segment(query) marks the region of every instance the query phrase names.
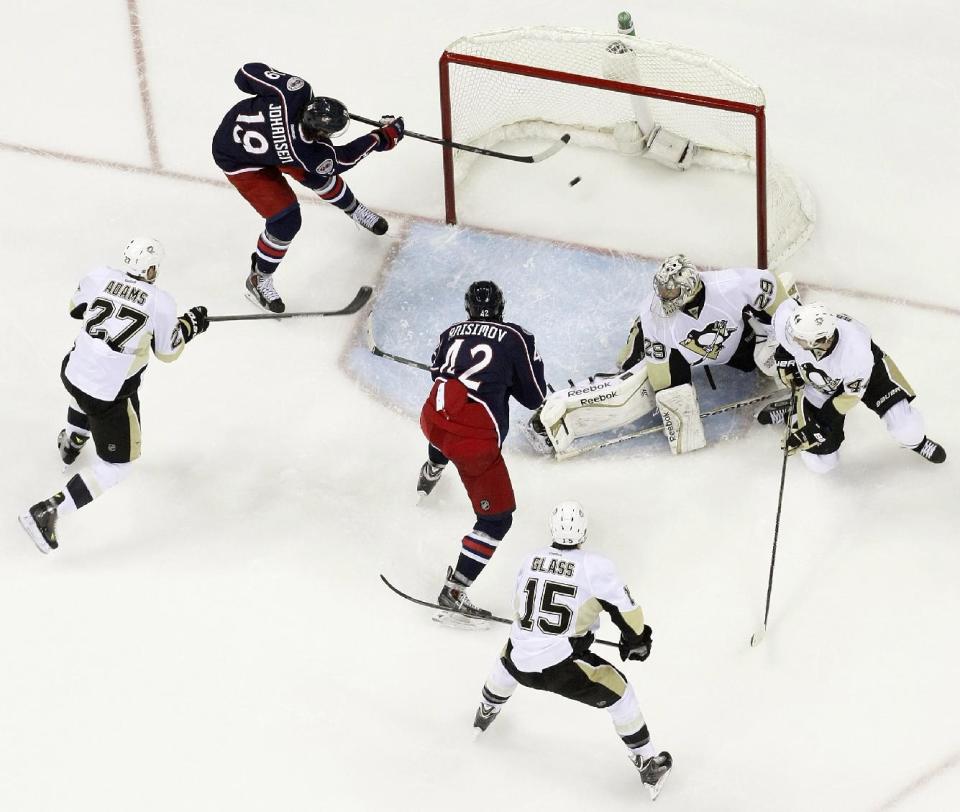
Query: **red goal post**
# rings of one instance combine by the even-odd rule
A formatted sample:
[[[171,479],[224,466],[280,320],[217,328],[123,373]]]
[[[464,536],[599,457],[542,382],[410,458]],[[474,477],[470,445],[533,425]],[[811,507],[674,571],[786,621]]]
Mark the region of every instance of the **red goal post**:
[[[572,29],[541,27],[490,32],[461,38],[445,49],[439,60],[442,138],[489,148],[510,138],[554,138],[567,131],[572,133],[571,143],[617,149],[612,130],[617,123],[634,119],[634,98],[642,97],[657,123],[700,146],[689,175],[700,167],[755,173],[757,267],[778,266],[809,237],[814,221],[813,203],[806,189],[792,174],[768,161],[764,94],[758,85],[712,57],[672,44]],[[457,223],[456,188],[477,156],[443,148],[446,222]]]

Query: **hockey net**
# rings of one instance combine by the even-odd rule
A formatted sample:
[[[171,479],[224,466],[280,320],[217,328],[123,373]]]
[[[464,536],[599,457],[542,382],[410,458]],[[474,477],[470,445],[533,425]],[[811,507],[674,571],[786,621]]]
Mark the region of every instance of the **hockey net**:
[[[556,138],[569,131],[572,144],[618,149],[613,133],[615,124],[636,119],[635,100],[641,96],[656,123],[694,142],[700,147],[688,174],[707,168],[755,174],[756,182],[757,267],[777,267],[811,235],[815,216],[812,200],[805,186],[787,170],[769,161],[766,146],[765,97],[760,86],[710,56],[677,45],[584,30],[537,27],[483,33],[458,39],[445,50],[439,63],[443,138],[490,149],[502,141],[524,138]],[[443,149],[447,222],[456,223],[456,188],[479,156],[465,151]]]

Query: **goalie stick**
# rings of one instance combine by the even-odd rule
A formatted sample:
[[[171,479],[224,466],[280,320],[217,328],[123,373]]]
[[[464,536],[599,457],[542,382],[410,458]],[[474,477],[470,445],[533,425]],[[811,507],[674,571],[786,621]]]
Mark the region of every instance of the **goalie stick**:
[[[566,451],[556,454],[555,459],[564,460],[579,456],[586,453],[634,439],[663,431],[663,427],[659,424],[638,431],[597,442],[577,448],[571,448]],[[705,418],[759,403],[777,395],[780,392],[768,392],[760,395],[727,404],[717,408],[701,412],[700,417]]]
[[[356,314],[369,300],[372,294],[372,288],[368,286],[361,286],[351,302],[341,309],[326,311],[313,311],[282,313],[275,314],[271,313],[213,316],[208,316],[208,321],[215,322],[275,319],[284,319],[304,317],[324,317]]]
[[[445,607],[437,603],[423,600],[414,597],[394,586],[381,572],[380,577],[384,584],[392,591],[399,596],[411,602],[422,606],[456,614],[460,614],[466,617],[476,617],[467,613]],[[481,619],[508,625],[512,625],[513,621],[508,619],[492,615]],[[619,647],[617,643],[599,639],[595,639],[594,642],[601,645]]]
[[[387,352],[379,348],[376,344],[373,335],[372,318],[374,313],[371,313],[367,319],[366,328],[366,342],[369,349],[375,356],[381,357],[402,364],[426,371],[430,371],[430,365]]]
[[[570,141],[570,133],[564,133],[559,140],[543,151],[532,155],[518,155],[500,152],[444,139],[407,130],[404,130],[404,135],[444,146],[475,153],[486,156],[526,163],[536,163],[544,160],[555,154]],[[379,121],[351,113],[348,118],[376,127],[380,126]]]

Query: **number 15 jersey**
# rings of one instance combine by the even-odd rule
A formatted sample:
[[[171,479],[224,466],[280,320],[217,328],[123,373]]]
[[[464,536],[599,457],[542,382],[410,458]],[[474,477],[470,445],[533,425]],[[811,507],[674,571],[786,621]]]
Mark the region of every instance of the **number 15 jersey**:
[[[537,550],[526,559],[517,576],[515,598],[516,619],[510,630],[511,649],[510,659],[519,670],[530,672],[541,671],[566,659],[575,651],[570,638],[580,638],[599,629],[600,611],[607,611],[621,631],[629,630],[639,635],[644,629],[643,613],[616,571],[613,562],[601,554],[576,548],[558,548],[551,545]]]
[[[71,316],[84,319],[84,326],[67,358],[64,374],[72,384],[93,398],[109,402],[130,395],[138,387],[140,375],[148,362],[150,348],[161,361],[170,362],[179,356],[184,346],[173,297],[154,285],[131,277],[121,270],[102,266],[82,279],[71,300]]]

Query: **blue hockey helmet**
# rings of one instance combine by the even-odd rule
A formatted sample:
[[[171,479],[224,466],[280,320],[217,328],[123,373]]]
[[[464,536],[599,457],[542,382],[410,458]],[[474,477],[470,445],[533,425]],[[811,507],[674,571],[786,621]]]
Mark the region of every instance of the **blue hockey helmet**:
[[[319,137],[329,137],[342,134],[347,128],[350,122],[348,110],[344,104],[336,99],[322,96],[313,98],[304,106],[299,122],[306,137],[313,139]]]
[[[504,306],[504,297],[500,288],[493,281],[475,281],[469,287],[464,298],[465,308],[471,319],[477,320],[502,321]]]

